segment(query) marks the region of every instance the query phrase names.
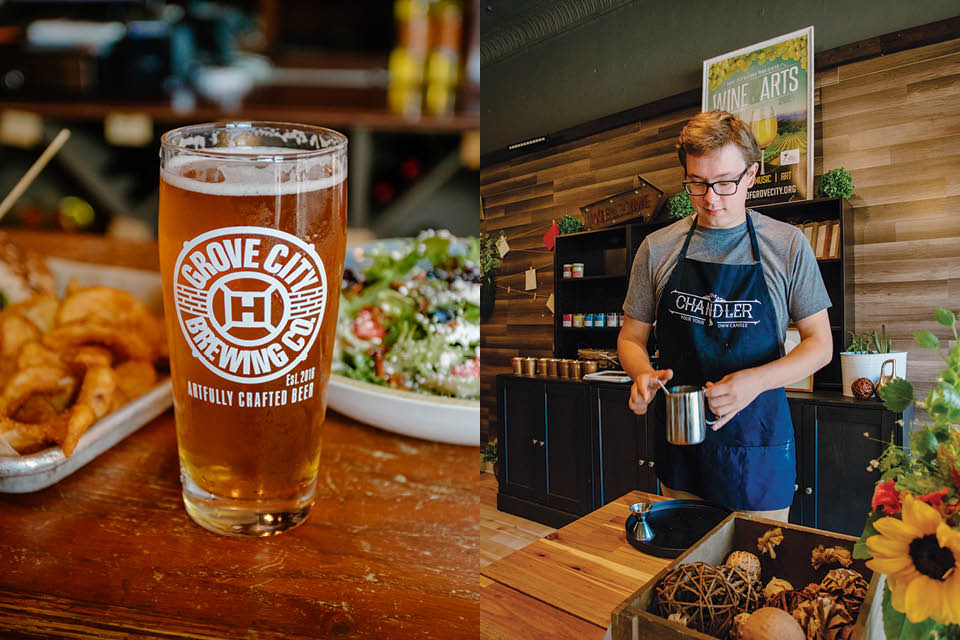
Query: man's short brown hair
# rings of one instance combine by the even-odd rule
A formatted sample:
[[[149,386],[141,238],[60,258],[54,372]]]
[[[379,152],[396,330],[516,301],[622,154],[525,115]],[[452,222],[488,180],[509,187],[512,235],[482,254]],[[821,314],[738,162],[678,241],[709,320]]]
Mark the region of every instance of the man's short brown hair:
[[[680,162],[686,171],[686,155],[699,156],[714,151],[731,142],[739,148],[746,163],[760,162],[761,151],[749,126],[734,114],[719,109],[698,114],[685,125],[680,135],[677,147]]]

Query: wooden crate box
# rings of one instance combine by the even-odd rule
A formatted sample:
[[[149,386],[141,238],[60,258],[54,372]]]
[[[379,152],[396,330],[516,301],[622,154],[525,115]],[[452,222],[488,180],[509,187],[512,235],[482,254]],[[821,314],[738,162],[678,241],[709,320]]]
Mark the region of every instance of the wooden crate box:
[[[842,546],[852,550],[857,538],[850,536],[754,517],[735,512],[726,518],[699,541],[618,606],[611,615],[612,640],[647,640],[690,639],[712,640],[714,637],[665,619],[652,611],[655,586],[677,565],[700,561],[719,566],[723,564],[730,552],[736,550],[748,551],[761,558],[761,579],[764,586],[773,577],[786,579],[798,590],[813,582],[819,583],[829,570],[838,567],[833,565],[814,570],[811,563],[811,550],[821,544],[825,547]],[[862,561],[854,559],[850,568],[859,572],[870,584],[855,623],[851,640],[862,640],[879,578]],[[774,526],[783,530],[783,542],[775,548],[776,558],[761,554],[757,548],[757,539]]]

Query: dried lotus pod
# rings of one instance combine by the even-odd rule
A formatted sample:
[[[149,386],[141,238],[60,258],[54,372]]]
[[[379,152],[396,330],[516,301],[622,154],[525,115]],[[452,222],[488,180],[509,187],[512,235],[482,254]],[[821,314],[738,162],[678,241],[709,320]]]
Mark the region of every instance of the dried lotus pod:
[[[849,549],[842,547],[834,547],[824,548],[823,545],[819,545],[811,551],[811,562],[813,569],[817,570],[823,565],[827,565],[838,564],[845,568],[851,566],[852,562],[852,555]]]
[[[859,572],[848,569],[832,569],[820,583],[820,595],[827,595],[840,604],[855,618],[858,614],[868,588],[868,583]]]
[[[761,566],[759,558],[755,554],[745,551],[732,551],[726,559],[725,566],[732,567],[737,567],[745,571],[751,576],[753,580],[760,580]]]
[[[847,610],[840,604],[825,597],[819,597],[800,604],[792,613],[795,620],[799,623],[805,634],[807,640],[850,640],[853,629],[853,619]]]
[[[861,399],[868,399],[874,394],[875,386],[873,382],[868,378],[863,377],[855,380],[851,384],[851,390],[854,396]]]

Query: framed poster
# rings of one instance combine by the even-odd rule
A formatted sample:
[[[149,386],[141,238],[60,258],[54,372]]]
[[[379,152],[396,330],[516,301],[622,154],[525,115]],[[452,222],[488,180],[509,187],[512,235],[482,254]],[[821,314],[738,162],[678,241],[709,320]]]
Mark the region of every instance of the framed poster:
[[[813,374],[803,379],[783,386],[788,391],[805,391],[809,392],[813,390]],[[789,353],[799,344],[801,339],[799,332],[796,328],[788,328],[787,331],[784,346],[785,354]]]
[[[733,113],[749,124],[761,148],[762,160],[755,184],[747,193],[747,206],[813,198],[813,43],[814,27],[806,28],[706,60],[703,66],[702,110],[722,109]]]

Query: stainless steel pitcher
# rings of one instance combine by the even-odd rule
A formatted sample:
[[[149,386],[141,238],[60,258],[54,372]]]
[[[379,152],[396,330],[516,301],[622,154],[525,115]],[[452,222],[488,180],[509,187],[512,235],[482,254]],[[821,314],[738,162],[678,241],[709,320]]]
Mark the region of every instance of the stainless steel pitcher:
[[[705,439],[707,426],[714,424],[716,420],[707,419],[707,414],[714,417],[705,406],[702,387],[687,385],[669,386],[665,395],[666,405],[666,436],[669,443],[676,445],[693,445],[702,443]]]

